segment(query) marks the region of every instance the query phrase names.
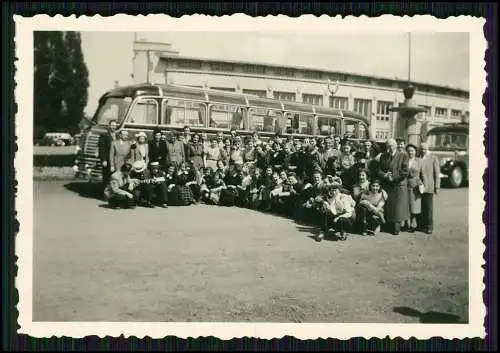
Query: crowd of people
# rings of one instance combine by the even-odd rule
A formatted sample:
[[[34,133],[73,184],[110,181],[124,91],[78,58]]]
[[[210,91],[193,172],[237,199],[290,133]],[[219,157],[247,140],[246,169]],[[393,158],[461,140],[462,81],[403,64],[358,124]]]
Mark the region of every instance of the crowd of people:
[[[144,133],[138,133],[133,141],[126,130],[116,131],[116,121],[109,123],[109,132],[99,139],[99,152],[103,174],[104,194],[110,206],[116,208],[186,206],[202,202],[210,205],[233,206],[282,214],[322,228],[316,239],[320,241],[326,236],[333,235],[344,241],[349,233],[358,232],[363,235],[376,235],[382,228],[398,236],[401,231],[433,233],[433,200],[440,187],[439,162],[423,142],[419,148],[402,140],[388,139],[384,150],[378,150],[378,145],[366,140],[355,144],[336,135],[318,138],[296,139],[277,135],[267,141],[261,140],[258,133],[243,137],[234,130],[226,137],[221,131],[211,138],[206,134],[192,134],[188,126],[182,132],[168,132],[155,128],[151,142]]]

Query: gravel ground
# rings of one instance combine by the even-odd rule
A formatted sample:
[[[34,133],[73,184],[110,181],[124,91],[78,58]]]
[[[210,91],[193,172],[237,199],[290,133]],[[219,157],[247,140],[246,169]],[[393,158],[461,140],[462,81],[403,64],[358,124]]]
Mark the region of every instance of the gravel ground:
[[[437,196],[435,233],[431,236],[403,233],[398,237],[383,233],[376,237],[351,236],[346,242],[331,241],[315,242],[312,238],[317,230],[285,218],[242,209],[202,205],[164,209],[111,210],[103,207],[104,202],[89,196],[84,184],[70,181],[34,181],[34,321],[124,321],[337,322],[415,323],[424,322],[468,322],[468,260],[467,189],[445,189]]]

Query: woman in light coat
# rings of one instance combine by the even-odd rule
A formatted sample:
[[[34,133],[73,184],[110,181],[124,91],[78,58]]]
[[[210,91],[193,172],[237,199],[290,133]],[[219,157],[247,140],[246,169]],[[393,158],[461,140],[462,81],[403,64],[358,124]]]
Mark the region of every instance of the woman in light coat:
[[[405,147],[409,157],[408,167],[409,165],[408,184],[409,202],[410,218],[407,222],[406,227],[410,233],[414,233],[418,226],[417,223],[417,219],[421,213],[421,200],[423,184],[422,179],[422,159],[416,156],[417,148],[414,144],[409,144]]]
[[[131,143],[128,139],[128,131],[122,129],[119,134],[119,138],[112,142],[110,149],[110,159],[109,157],[110,165],[110,170],[112,173],[118,170],[121,170],[121,167],[125,164],[131,164],[130,154],[131,148]]]
[[[149,146],[147,142],[147,135],[143,132],[139,132],[136,136],[136,141],[131,147],[130,158],[132,163],[138,161],[143,161],[147,167],[149,164]]]

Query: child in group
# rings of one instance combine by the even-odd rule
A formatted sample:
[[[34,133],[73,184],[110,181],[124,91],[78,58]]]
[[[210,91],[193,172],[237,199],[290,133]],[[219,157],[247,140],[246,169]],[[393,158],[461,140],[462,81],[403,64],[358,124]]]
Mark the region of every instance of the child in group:
[[[385,223],[384,212],[384,208],[387,197],[387,193],[381,188],[381,184],[379,180],[373,180],[370,184],[369,191],[366,191],[361,194],[359,205],[359,219],[360,219],[362,235],[376,235],[380,230],[380,226]]]
[[[324,230],[317,235],[316,240],[320,241],[333,230],[337,238],[343,241],[347,240],[347,235],[355,220],[355,202],[350,195],[345,194],[340,191],[340,184],[334,182],[325,189],[322,211],[324,214]]]
[[[219,173],[212,173],[210,177],[207,180],[207,187],[203,194],[203,199],[207,204],[218,205],[220,200],[220,196],[222,191],[226,186],[223,179]]]
[[[261,198],[261,194],[264,189],[263,179],[262,172],[260,168],[255,168],[253,172],[251,183],[249,187],[248,207],[252,209],[258,209],[262,200]]]

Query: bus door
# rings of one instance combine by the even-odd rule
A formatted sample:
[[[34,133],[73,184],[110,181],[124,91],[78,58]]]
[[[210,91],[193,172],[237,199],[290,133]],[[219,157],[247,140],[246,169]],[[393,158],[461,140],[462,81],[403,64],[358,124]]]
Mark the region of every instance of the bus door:
[[[229,129],[243,130],[245,129],[246,115],[246,110],[244,106],[238,105],[218,103],[214,103],[209,105],[209,112],[208,127],[218,129],[231,130]]]
[[[173,127],[181,128],[185,126],[188,126],[192,128],[204,128],[207,124],[207,113],[206,104],[202,102],[188,100],[176,98],[166,98],[162,103],[161,124]]]
[[[287,119],[287,132],[295,134],[313,135],[317,135],[317,129],[316,119],[315,115],[311,113],[295,112],[286,112],[285,115]]]
[[[249,131],[269,132],[270,133],[276,132],[282,124],[277,120],[283,118],[282,112],[271,108],[261,107],[249,107],[247,114],[247,120],[248,122],[247,127]]]
[[[341,129],[342,123],[341,116],[332,116],[318,115],[317,118],[318,130],[320,135],[334,135],[338,134],[340,136],[342,133]]]

